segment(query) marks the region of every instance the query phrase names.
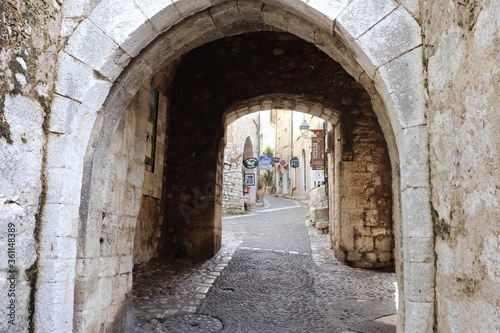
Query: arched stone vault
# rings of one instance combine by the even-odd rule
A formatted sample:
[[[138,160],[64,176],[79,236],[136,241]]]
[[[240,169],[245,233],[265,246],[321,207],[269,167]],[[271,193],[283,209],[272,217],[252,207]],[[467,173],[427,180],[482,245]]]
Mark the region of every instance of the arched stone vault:
[[[406,331],[428,330],[434,314],[434,263],[432,229],[429,201],[427,133],[424,104],[420,26],[404,7],[393,1],[342,1],[338,2],[286,0],[266,1],[162,1],[102,0],[95,5],[75,0],[65,3],[62,33],[68,39],[58,56],[58,78],[52,112],[51,129],[61,134],[50,138],[46,159],[47,203],[60,208],[60,213],[45,211],[43,218],[45,231],[40,248],[40,275],[35,312],[37,330],[43,332],[58,327],[61,332],[78,331],[78,327],[73,327],[73,313],[80,311],[72,296],[83,291],[75,288],[75,274],[86,274],[86,259],[77,253],[84,253],[87,243],[78,243],[77,224],[81,236],[89,225],[88,206],[93,188],[104,174],[102,162],[123,112],[143,82],[162,67],[197,47],[226,36],[261,30],[287,31],[315,45],[341,64],[346,71],[362,84],[369,94],[388,144],[394,173],[394,194],[399,280],[405,312],[400,312],[400,329],[406,324]]]

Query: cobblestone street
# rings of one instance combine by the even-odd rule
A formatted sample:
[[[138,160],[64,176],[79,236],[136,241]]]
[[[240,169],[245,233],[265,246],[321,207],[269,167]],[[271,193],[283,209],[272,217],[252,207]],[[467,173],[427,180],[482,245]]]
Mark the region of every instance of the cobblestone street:
[[[307,205],[301,202],[267,196],[267,206],[245,215],[224,217],[223,222],[223,247],[213,259],[196,263],[183,260],[155,261],[141,267],[134,273],[134,306],[139,323],[133,332],[200,332],[257,333],[276,332],[280,333],[305,332],[331,333],[338,332],[395,332],[395,327],[391,322],[396,312],[395,301],[395,275],[391,273],[356,269],[340,264],[329,249],[328,235],[317,234],[315,229],[305,224]]]

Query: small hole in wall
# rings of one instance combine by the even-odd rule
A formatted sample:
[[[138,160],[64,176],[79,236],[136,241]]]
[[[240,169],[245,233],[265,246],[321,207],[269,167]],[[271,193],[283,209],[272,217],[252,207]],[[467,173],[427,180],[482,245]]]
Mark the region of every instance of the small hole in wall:
[[[104,252],[104,238],[101,237],[99,241],[100,243],[100,255],[102,256]]]

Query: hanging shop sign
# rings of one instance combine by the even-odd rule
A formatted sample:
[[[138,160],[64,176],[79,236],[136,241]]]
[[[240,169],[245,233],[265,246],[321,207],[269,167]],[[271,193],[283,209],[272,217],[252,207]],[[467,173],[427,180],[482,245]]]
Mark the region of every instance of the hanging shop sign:
[[[290,162],[290,166],[293,168],[298,168],[299,166],[299,158],[297,157],[292,157],[291,161]]]
[[[314,137],[311,138],[311,170],[324,170],[324,138],[322,130],[314,130]]]
[[[272,165],[273,165],[274,160],[273,156],[260,156],[259,162],[260,170],[270,170]]]
[[[248,169],[252,169],[256,168],[259,164],[259,162],[257,158],[251,157],[249,158],[248,158],[243,161],[243,165]]]
[[[246,186],[255,186],[255,174],[251,173],[247,173],[246,175],[245,173],[245,182]]]

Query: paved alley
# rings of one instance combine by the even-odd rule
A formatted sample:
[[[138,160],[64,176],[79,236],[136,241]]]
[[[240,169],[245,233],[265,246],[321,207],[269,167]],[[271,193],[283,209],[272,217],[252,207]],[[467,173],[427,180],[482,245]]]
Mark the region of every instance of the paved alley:
[[[134,302],[137,319],[141,322],[133,332],[164,332],[293,333],[315,332],[322,333],[361,332],[366,333],[395,332],[395,326],[391,325],[395,312],[395,275],[391,273],[350,268],[338,262],[329,248],[327,235],[318,235],[315,229],[306,225],[305,220],[307,205],[297,201],[267,196],[267,206],[245,215],[224,217],[223,222],[223,247],[213,259],[203,262],[194,263],[185,260],[155,261],[141,267],[134,273]],[[386,318],[382,323],[378,318]]]

